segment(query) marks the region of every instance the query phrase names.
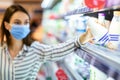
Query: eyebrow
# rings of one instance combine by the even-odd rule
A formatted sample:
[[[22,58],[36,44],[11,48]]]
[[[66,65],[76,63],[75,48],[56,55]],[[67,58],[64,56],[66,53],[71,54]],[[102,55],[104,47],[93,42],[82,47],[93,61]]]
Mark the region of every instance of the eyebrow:
[[[19,19],[14,19],[14,22],[18,22],[17,21],[21,22],[21,20]],[[28,19],[26,19],[25,22],[28,21],[26,22],[30,22],[30,20]]]
[[[13,19],[17,21],[22,21],[19,19]],[[26,21],[28,20],[30,19],[26,19]]]

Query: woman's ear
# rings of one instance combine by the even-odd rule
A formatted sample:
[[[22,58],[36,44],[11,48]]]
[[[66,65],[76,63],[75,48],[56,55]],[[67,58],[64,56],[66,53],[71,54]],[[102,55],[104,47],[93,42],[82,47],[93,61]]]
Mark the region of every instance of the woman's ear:
[[[10,30],[11,27],[8,22],[5,21],[4,24],[6,29],[9,30]]]

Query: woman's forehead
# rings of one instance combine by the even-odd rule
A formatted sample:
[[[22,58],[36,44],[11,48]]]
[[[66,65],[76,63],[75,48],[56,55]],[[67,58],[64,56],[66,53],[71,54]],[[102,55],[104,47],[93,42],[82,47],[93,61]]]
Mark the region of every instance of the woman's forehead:
[[[12,15],[11,20],[13,20],[18,19],[23,21],[24,20],[29,20],[29,17],[26,13],[19,11],[17,12],[16,12]]]

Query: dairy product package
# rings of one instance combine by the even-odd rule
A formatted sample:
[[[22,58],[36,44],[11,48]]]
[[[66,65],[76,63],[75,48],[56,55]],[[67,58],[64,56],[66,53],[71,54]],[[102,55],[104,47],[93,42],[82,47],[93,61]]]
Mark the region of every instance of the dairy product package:
[[[95,43],[99,44],[104,45],[109,41],[108,30],[102,25],[97,22],[95,18],[90,18],[87,20],[87,24],[90,29],[92,34],[94,37]]]
[[[109,36],[110,42],[114,45],[117,50],[120,44],[120,11],[114,11],[114,15],[111,22],[109,29]]]

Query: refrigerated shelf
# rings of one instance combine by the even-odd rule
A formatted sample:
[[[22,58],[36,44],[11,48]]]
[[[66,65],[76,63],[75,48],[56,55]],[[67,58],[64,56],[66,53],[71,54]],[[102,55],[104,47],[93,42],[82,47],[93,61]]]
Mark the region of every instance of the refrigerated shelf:
[[[82,48],[82,50],[78,49],[76,52],[76,54],[83,58],[86,61],[97,68],[101,71],[105,73],[107,75],[114,78],[116,80],[120,80],[120,51],[116,51],[110,50],[101,46],[100,46],[93,44],[88,44],[87,46]],[[108,8],[106,8],[99,10],[94,10],[87,7],[79,8],[72,11],[67,12],[67,13],[62,15],[61,18],[68,16],[79,14],[89,14],[93,13],[94,14],[100,12],[108,11],[112,10],[115,11],[113,10],[118,10],[120,9],[120,5],[115,5]],[[82,80],[82,77],[78,76],[80,75],[76,73],[77,72],[72,69],[71,68],[68,64],[67,66],[67,63],[65,63],[65,67],[67,67],[72,74],[76,79],[74,80]]]
[[[69,80],[75,80],[75,78],[71,73],[67,67],[65,66],[64,61],[65,60],[61,60],[56,63],[61,67],[62,67],[62,68],[65,72],[67,75]]]
[[[57,80],[57,78],[55,74],[55,71],[52,64],[57,64],[55,63],[49,62],[51,63],[48,62],[46,63],[45,63],[46,75],[47,73],[46,77],[49,78],[51,78],[51,80]],[[48,78],[48,80],[49,80],[49,79]]]
[[[107,75],[112,77],[116,80],[120,80],[120,51],[111,50],[107,48],[93,44],[88,43],[86,46],[81,48],[83,50],[78,49],[76,52],[76,54],[83,58],[83,59],[89,63],[97,68],[103,72]]]
[[[73,76],[74,76],[75,80],[83,80],[83,78],[75,71],[68,65],[67,64],[66,62],[65,65],[65,66]]]

